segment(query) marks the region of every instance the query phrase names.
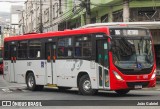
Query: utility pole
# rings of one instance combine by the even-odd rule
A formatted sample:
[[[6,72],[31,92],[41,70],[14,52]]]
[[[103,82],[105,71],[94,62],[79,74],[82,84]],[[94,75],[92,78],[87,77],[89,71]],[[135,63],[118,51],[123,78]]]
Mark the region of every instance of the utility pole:
[[[24,34],[25,33],[24,28],[24,13],[23,12],[25,11],[22,11],[22,33]]]
[[[111,5],[109,9],[109,15],[108,13],[109,18],[109,22],[113,22],[113,7]]]
[[[53,15],[52,17],[53,10],[53,0],[50,0],[50,31],[53,31],[52,26]]]
[[[42,13],[42,0],[40,0],[40,24],[39,29],[40,33],[43,33],[43,26]]]
[[[85,0],[86,8],[86,24],[90,24],[91,22],[91,15],[90,4],[90,0]]]
[[[130,18],[129,9],[129,0],[123,0],[123,22],[129,22],[129,16]]]

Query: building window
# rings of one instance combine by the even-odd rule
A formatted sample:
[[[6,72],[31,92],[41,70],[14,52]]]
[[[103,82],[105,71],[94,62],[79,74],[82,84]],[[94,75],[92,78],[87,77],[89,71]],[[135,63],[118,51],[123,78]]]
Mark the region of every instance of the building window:
[[[101,17],[101,22],[103,23],[104,22],[108,22],[108,14],[106,14]]]
[[[92,17],[94,18],[91,18],[91,23],[96,23],[96,17]]]
[[[122,22],[123,20],[123,10],[121,10],[113,12],[113,22]]]
[[[55,9],[55,18],[59,17],[58,16],[59,11],[58,4],[59,3],[55,3],[54,5]]]
[[[18,44],[18,57],[19,59],[23,59],[27,58],[27,41],[20,41]]]
[[[79,36],[81,37],[76,37],[75,42],[75,57],[90,57],[92,53],[92,49],[91,36]]]
[[[52,9],[53,13],[53,19],[55,19],[55,6],[53,4],[53,11]]]
[[[58,57],[71,57],[73,53],[72,39],[73,38],[62,38],[58,40]]]
[[[65,4],[64,2],[65,6],[65,9],[67,9],[68,0],[65,0]]]
[[[146,7],[142,8],[130,8],[130,21],[135,21],[133,22],[138,21],[160,21],[160,8],[156,7],[158,8],[154,9],[149,7]]]
[[[29,44],[29,58],[32,58],[37,59],[41,57],[41,42],[37,40],[33,40],[35,41],[30,41]]]
[[[44,12],[44,21],[45,23],[49,21],[49,8],[47,8]]]

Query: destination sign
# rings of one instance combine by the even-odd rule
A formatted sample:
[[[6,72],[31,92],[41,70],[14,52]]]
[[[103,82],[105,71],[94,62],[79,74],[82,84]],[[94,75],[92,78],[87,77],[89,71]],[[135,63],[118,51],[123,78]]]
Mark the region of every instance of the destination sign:
[[[110,31],[110,35],[123,36],[148,36],[149,35],[147,30],[143,29],[111,29]]]

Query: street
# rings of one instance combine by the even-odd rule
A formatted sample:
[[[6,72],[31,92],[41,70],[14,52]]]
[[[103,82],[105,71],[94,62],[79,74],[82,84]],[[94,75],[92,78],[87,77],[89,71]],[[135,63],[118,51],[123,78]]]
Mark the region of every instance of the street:
[[[25,84],[7,83],[3,78],[1,74],[0,79],[0,100],[160,100],[160,89],[159,85],[152,89],[134,90],[128,93],[127,95],[123,96],[118,95],[113,91],[99,91],[99,93],[93,96],[87,96],[79,95],[77,89],[73,89],[65,91],[66,92],[61,92],[56,88],[51,88],[45,87],[43,91],[37,91],[33,92],[28,90],[27,89]]]

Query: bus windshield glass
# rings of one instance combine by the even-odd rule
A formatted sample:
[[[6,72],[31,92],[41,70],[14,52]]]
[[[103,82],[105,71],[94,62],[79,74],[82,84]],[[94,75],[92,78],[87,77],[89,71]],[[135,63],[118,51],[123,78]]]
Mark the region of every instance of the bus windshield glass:
[[[114,37],[112,40],[112,47],[113,59],[113,63],[118,67],[122,69],[140,69],[151,68],[153,65],[153,53],[152,46],[151,37],[147,36],[131,36],[133,37],[125,36],[121,36],[117,37]]]

